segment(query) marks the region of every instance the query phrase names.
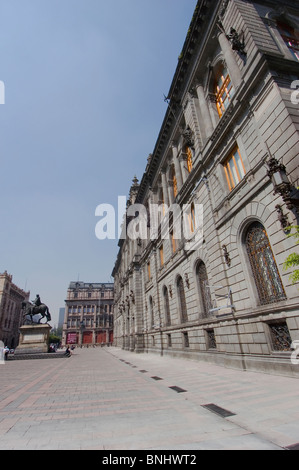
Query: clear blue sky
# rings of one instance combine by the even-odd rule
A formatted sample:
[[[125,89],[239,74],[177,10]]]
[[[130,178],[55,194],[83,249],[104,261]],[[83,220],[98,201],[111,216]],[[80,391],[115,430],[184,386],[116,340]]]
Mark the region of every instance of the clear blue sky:
[[[57,323],[59,307],[63,307],[69,282],[79,279],[85,282],[113,282],[111,275],[118,250],[117,241],[99,241],[95,235],[95,208],[105,202],[116,206],[118,196],[127,195],[134,175],[141,179],[149,153],[153,151],[166,110],[163,94],[167,95],[196,4],[195,0],[0,0],[0,79],[5,85],[5,104],[0,106],[0,189],[1,193],[0,216],[0,271],[8,270],[17,286],[31,291],[31,300],[38,294],[49,307],[53,318],[52,325]]]

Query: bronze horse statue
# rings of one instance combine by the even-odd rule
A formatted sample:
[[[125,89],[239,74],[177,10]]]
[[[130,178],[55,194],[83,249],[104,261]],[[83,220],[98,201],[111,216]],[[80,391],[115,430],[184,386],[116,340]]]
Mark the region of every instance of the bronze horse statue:
[[[47,321],[51,321],[51,316],[48,308],[46,304],[41,304],[38,306],[36,306],[28,301],[26,302],[22,302],[22,308],[24,311],[23,317],[24,319],[28,316],[30,316],[32,325],[33,323],[33,316],[40,314],[41,316],[39,319],[38,324],[40,324],[41,320],[46,317]]]

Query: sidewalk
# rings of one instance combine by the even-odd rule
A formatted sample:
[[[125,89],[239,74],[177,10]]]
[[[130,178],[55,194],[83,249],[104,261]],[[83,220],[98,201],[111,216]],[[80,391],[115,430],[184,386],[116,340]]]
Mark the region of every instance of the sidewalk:
[[[4,365],[0,365],[0,375],[2,380],[0,398],[0,449],[51,449],[148,450],[238,450],[277,450],[284,449],[299,443],[299,404],[298,379],[231,370],[211,364],[146,354],[138,355],[112,347],[108,348],[76,349],[72,357],[54,360],[43,360],[9,361]]]

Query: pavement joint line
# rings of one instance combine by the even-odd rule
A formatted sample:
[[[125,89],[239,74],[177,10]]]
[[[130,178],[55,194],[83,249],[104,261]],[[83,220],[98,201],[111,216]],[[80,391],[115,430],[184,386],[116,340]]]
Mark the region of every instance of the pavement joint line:
[[[93,350],[84,349],[75,354],[65,367],[65,362],[56,369],[46,360],[47,375],[42,361],[30,361],[12,361],[3,369],[6,392],[0,406],[6,403],[0,414],[0,448],[46,448],[85,449],[89,448],[124,449],[186,449],[190,447],[201,449],[209,448],[216,449],[229,448],[234,446],[246,449],[250,447],[274,450],[295,450],[298,441],[299,429],[297,412],[299,399],[295,392],[297,381],[289,378],[237,371],[206,363],[177,359],[160,358],[152,354],[140,356],[115,348]],[[237,414],[226,419],[203,408],[203,403],[216,404],[226,410],[232,409]],[[168,385],[175,387],[186,386],[187,394],[173,394]],[[244,398],[248,393],[248,386],[253,394],[244,407]],[[120,364],[127,362],[132,371]],[[14,398],[8,403],[4,401],[10,396]],[[267,395],[272,403],[265,403]],[[157,382],[152,377],[164,378]],[[140,370],[148,371],[141,375]],[[56,430],[48,436],[51,429]]]

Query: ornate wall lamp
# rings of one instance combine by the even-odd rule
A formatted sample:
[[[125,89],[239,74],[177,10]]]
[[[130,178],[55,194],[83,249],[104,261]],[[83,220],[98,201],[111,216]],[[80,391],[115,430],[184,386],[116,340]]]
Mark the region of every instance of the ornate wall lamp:
[[[135,303],[135,299],[133,290],[131,290],[130,293],[130,297],[133,303]]]
[[[244,34],[242,31],[242,39],[241,36],[234,28],[231,28],[230,32],[231,33],[226,35],[227,39],[229,40],[232,46],[232,49],[236,51],[245,56],[247,56],[247,54],[245,50],[245,45]]]
[[[298,191],[294,188],[290,182],[286,173],[286,167],[282,164],[277,161],[273,156],[267,163],[269,168],[268,175],[271,180],[274,187],[274,194],[280,194],[288,209],[291,210],[295,209],[299,214],[299,202]]]
[[[281,206],[280,205],[276,205],[275,209],[277,210],[278,215],[278,219],[281,224],[281,226],[285,233],[287,233],[289,232],[288,228],[290,225],[289,221],[288,220],[288,216],[284,214]]]
[[[229,268],[231,265],[231,260],[228,252],[227,247],[226,245],[223,245],[222,248],[225,260],[226,263]]]

